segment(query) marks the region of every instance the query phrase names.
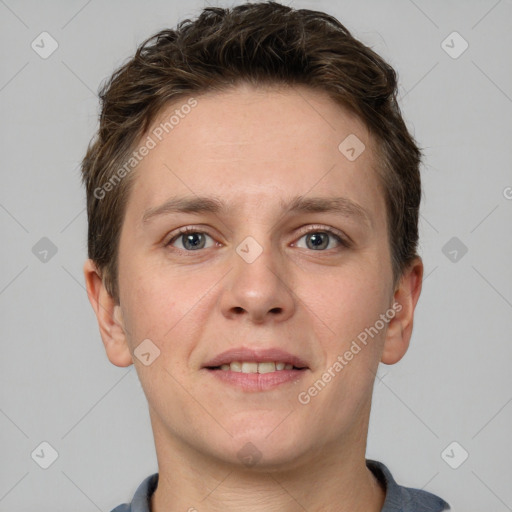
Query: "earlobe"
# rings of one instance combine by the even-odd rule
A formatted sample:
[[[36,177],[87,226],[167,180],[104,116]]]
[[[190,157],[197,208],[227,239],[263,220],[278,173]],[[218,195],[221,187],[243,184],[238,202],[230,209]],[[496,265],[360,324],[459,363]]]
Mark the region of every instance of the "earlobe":
[[[415,308],[421,292],[423,272],[423,264],[421,258],[417,257],[403,273],[399,283],[394,294],[394,300],[392,308],[395,312],[395,316],[389,323],[385,338],[381,360],[385,364],[395,364],[404,356],[408,348],[412,333]]]
[[[96,315],[102,340],[108,357],[112,364],[121,367],[125,367],[133,364],[132,356],[130,351],[126,333],[125,323],[120,305],[115,303],[113,297],[109,294],[104,285],[99,272],[96,266],[92,260],[88,259],[85,263],[83,269],[88,297],[91,304]]]

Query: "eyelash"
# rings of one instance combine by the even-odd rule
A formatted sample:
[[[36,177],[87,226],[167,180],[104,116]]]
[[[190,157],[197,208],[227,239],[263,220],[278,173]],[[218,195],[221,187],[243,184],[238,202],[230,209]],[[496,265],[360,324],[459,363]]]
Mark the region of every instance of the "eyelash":
[[[347,239],[343,237],[341,233],[336,230],[320,225],[312,225],[306,230],[301,230],[299,239],[310,233],[319,233],[317,232],[327,233],[336,239],[336,240],[343,248],[351,248],[351,242]],[[173,243],[182,235],[192,233],[196,233],[205,234],[213,238],[210,234],[196,227],[188,226],[187,227],[181,228],[165,243],[165,247],[169,247]],[[177,250],[189,253],[193,253],[197,251],[186,251],[182,249],[177,249]],[[330,250],[321,250],[320,252],[326,252]]]

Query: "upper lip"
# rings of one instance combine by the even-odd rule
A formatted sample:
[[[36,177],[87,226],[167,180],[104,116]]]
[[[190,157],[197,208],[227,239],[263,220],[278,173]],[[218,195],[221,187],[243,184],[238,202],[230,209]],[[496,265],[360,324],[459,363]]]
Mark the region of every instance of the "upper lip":
[[[297,356],[278,348],[262,349],[258,349],[242,347],[238,347],[227,350],[216,356],[204,364],[204,367],[215,367],[230,363],[234,361],[245,362],[279,362],[288,363],[298,368],[307,368],[308,364]]]

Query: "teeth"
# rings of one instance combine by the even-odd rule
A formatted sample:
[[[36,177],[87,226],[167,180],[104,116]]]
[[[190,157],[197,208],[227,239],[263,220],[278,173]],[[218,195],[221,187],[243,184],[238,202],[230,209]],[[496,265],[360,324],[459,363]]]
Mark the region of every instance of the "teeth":
[[[258,373],[262,374],[263,373],[267,373],[274,372],[276,369],[276,364],[273,362],[265,362],[261,363],[258,363]]]
[[[242,372],[243,373],[257,373],[258,371],[258,363],[256,362],[243,362],[241,366]]]
[[[234,361],[229,364],[222,364],[220,368],[224,371],[230,370],[234,372],[251,373],[259,373],[261,374],[284,370],[293,370],[293,365],[289,363],[277,362],[244,362]]]
[[[232,371],[237,372],[241,372],[242,370],[242,366],[240,362],[232,362],[230,365],[231,372]]]

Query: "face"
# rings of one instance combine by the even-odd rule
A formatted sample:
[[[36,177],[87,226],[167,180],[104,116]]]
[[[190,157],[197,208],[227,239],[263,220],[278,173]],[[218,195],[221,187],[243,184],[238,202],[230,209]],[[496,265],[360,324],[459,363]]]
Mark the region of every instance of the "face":
[[[228,92],[196,96],[197,103],[159,140],[154,131],[187,101],[166,109],[148,133],[156,143],[138,165],[120,237],[119,258],[120,305],[114,316],[122,328],[115,342],[102,333],[110,360],[120,366],[134,363],[149,404],[155,440],[186,447],[218,460],[241,463],[251,456],[263,466],[290,464],[341,448],[363,448],[374,378],[380,359],[398,360],[406,350],[411,319],[402,317],[409,309],[405,293],[402,305],[393,285],[384,196],[377,178],[374,145],[364,125],[326,96],[307,89],[255,89],[241,86]]]

